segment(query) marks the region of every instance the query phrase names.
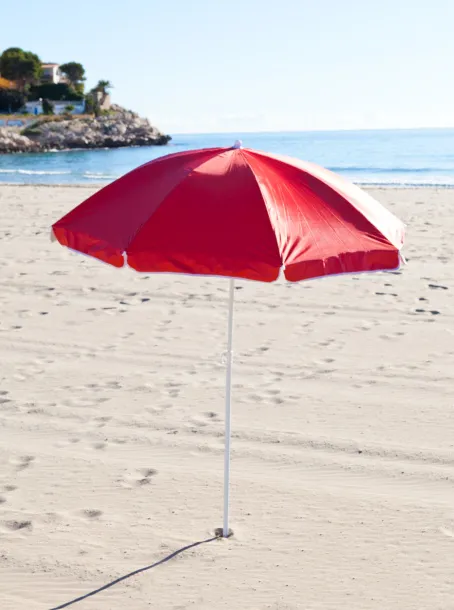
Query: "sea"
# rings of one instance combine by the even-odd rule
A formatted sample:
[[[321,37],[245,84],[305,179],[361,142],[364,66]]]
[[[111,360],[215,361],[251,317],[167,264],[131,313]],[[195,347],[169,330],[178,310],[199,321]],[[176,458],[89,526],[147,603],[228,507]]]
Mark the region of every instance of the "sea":
[[[136,167],[160,156],[184,150],[233,145],[237,139],[241,139],[244,147],[291,156],[322,165],[360,185],[407,187],[432,186],[450,188],[454,187],[454,129],[381,130],[290,132],[281,133],[187,134],[173,135],[170,144],[162,147],[138,147],[115,149],[61,151],[33,154],[0,155],[0,182],[23,184],[103,184],[113,181]]]

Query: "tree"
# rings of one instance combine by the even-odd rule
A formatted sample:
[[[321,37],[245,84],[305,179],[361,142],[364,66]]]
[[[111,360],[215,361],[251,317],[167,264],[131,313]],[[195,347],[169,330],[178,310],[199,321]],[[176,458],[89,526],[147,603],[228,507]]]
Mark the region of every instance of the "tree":
[[[80,86],[85,79],[85,70],[81,63],[74,62],[69,62],[61,65],[60,68],[61,72],[64,74],[73,88],[76,88],[76,86]]]
[[[103,93],[107,94],[109,90],[110,90],[114,87],[113,86],[111,82],[107,80],[100,80],[96,86],[95,89]]]
[[[100,106],[102,107],[113,86],[111,82],[107,80],[100,80],[94,89],[95,92],[99,92],[102,96],[100,102]]]
[[[22,49],[18,48],[11,47],[4,51],[0,57],[0,72],[4,78],[14,81],[17,79],[19,71],[19,65],[23,57],[24,52]]]
[[[13,47],[4,51],[0,57],[0,71],[3,77],[18,83],[21,90],[25,91],[27,87],[31,84],[38,82],[42,72],[40,59],[37,55],[29,51],[24,51],[23,49]]]
[[[84,94],[84,83],[82,82],[78,82],[80,83],[76,83],[73,88],[75,92],[83,98]]]
[[[88,114],[94,114],[96,105],[95,99],[92,93],[91,93],[86,96],[85,101],[85,113]]]
[[[53,115],[54,113],[55,108],[54,106],[49,100],[45,99],[44,99],[42,103],[43,113],[46,115]]]
[[[21,109],[24,105],[26,100],[24,95],[20,92],[16,90],[0,88],[0,113],[9,113],[16,112]]]
[[[36,100],[41,98],[45,98],[54,101],[65,101],[72,102],[76,100],[84,100],[84,95],[76,92],[69,84],[65,83],[51,84],[53,83],[45,83],[40,85],[31,87],[30,91],[28,95],[29,100]]]
[[[64,107],[64,109],[65,113],[70,114],[75,110],[75,106],[71,104],[69,104]]]

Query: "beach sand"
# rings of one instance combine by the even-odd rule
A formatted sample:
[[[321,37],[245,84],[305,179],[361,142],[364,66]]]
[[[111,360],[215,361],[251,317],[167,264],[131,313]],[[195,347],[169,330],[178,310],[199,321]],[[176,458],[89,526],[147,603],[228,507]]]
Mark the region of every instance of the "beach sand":
[[[236,292],[231,505],[232,539],[207,541],[74,605],[81,609],[316,610],[445,609],[454,608],[454,266],[453,190],[374,190],[370,192],[407,223],[407,265],[401,272],[328,278],[294,285],[238,282]],[[163,558],[189,544],[209,539],[222,523],[223,430],[228,281],[163,275],[140,275],[128,270],[117,270],[70,252],[49,240],[49,225],[91,193],[95,188],[0,186],[0,609],[49,610]]]

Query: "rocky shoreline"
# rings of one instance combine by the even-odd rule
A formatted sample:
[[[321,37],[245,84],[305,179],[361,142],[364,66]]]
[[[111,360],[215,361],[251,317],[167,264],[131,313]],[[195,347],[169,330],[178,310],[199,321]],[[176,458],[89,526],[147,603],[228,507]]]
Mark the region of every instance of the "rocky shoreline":
[[[0,153],[23,153],[44,152],[52,150],[111,148],[138,146],[165,145],[171,140],[170,136],[162,133],[147,120],[132,112],[119,109],[111,113],[98,117],[92,117],[74,118],[70,116],[43,117],[24,129],[13,127],[0,127]]]

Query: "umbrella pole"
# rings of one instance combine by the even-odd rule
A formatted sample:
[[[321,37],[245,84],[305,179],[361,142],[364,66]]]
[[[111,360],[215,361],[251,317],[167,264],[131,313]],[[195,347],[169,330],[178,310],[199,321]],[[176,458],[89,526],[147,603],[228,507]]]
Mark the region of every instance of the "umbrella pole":
[[[229,494],[230,472],[230,452],[231,430],[231,412],[232,364],[233,356],[232,352],[233,338],[233,321],[234,299],[235,283],[233,278],[230,279],[229,300],[228,334],[227,355],[226,380],[225,407],[225,433],[224,466],[224,510],[223,533],[223,537],[229,537]]]

